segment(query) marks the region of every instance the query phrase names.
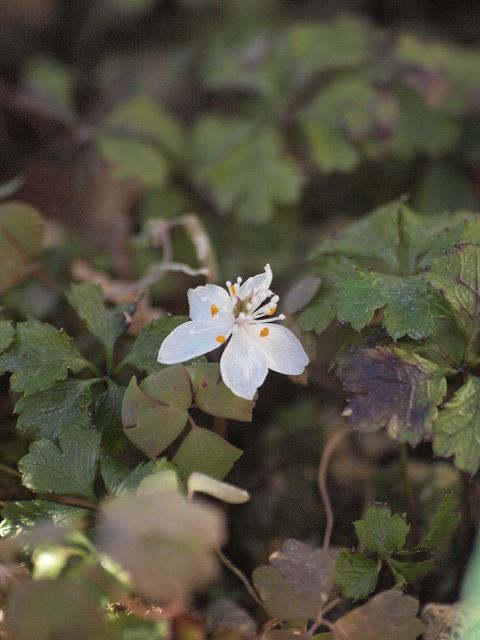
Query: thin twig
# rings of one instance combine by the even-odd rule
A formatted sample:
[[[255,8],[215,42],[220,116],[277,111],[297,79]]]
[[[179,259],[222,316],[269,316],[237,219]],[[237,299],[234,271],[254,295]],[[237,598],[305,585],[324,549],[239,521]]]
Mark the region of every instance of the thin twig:
[[[264,608],[264,604],[257,594],[255,589],[248,579],[241,570],[228,559],[218,547],[216,550],[217,554],[224,566],[228,568],[243,584],[247,591],[257,604],[263,608]]]
[[[318,484],[319,490],[326,516],[326,524],[324,536],[323,546],[324,552],[329,550],[334,521],[334,516],[328,491],[327,481],[328,465],[336,447],[343,438],[349,431],[342,429],[334,432],[327,442],[322,451],[319,465],[318,476]]]
[[[16,479],[20,479],[22,478],[22,474],[15,469],[12,468],[2,463],[0,463],[0,472]]]
[[[191,276],[208,275],[208,270],[205,268],[195,269],[184,263],[172,262],[163,262],[159,264],[146,275],[138,280],[112,289],[104,296],[106,300],[111,300],[127,294],[145,290],[160,280],[169,272],[182,272]]]

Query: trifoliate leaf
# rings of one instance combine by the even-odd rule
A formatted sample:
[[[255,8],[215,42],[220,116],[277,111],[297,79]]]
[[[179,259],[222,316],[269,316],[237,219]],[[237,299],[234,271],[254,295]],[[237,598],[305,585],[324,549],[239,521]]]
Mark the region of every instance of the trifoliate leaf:
[[[106,308],[101,287],[90,282],[85,282],[78,284],[72,284],[67,295],[69,302],[75,309],[80,317],[86,324],[88,328],[98,339],[104,348],[110,363],[113,357],[113,351],[116,341],[127,329],[131,320],[129,313],[134,313],[135,305],[128,309],[111,310]]]
[[[424,538],[418,546],[419,548],[438,549],[444,547],[449,541],[452,534],[458,526],[460,520],[460,516],[456,508],[456,503],[454,499],[451,495],[446,495],[442,500],[432,520],[429,530]]]
[[[219,365],[215,363],[201,363],[188,366],[186,368],[190,377],[194,399],[194,403],[202,410],[209,414],[214,416],[250,422],[252,419],[252,413],[255,402],[246,400],[235,395],[230,390],[224,383],[221,378],[220,369]]]
[[[321,72],[341,68],[355,67],[364,63],[369,53],[369,32],[362,20],[349,16],[341,15],[334,20],[328,23],[319,24],[309,23],[294,25],[290,30],[290,39],[294,57],[299,65],[312,72],[321,71]]]
[[[185,597],[191,590],[203,586],[217,575],[217,565],[215,550],[225,542],[225,527],[223,514],[210,506],[187,500],[177,492],[160,492],[141,496],[130,495],[112,499],[104,507],[99,526],[99,535],[102,548],[129,573],[137,592],[156,601],[166,602]]]
[[[34,319],[30,319],[17,325],[17,332],[12,346],[8,352],[0,356],[0,370],[13,372],[10,381],[12,388],[18,392],[23,392],[25,396],[48,389],[58,381],[63,380],[68,376],[68,370],[77,372],[90,365],[77,350],[70,337],[63,331],[57,331],[53,326],[42,323]]]
[[[376,553],[381,556],[388,556],[400,550],[404,547],[410,527],[406,523],[404,518],[398,514],[391,514],[390,510],[387,506],[379,505],[372,505],[367,510],[363,518],[354,522],[355,531],[361,543],[371,552]]]
[[[382,323],[391,337],[396,340],[406,335],[417,340],[427,337],[435,331],[437,318],[448,316],[448,309],[441,297],[425,280],[416,276],[401,278],[371,272],[367,273],[357,272],[340,286],[337,303],[337,317],[339,321],[349,322],[355,330],[359,331],[370,323],[378,309],[385,307]]]
[[[72,426],[87,427],[89,423],[89,406],[91,401],[90,380],[67,379],[54,384],[51,388],[22,398],[16,403],[14,411],[19,415],[17,426],[20,430],[27,431],[51,440],[57,439],[64,429]]]
[[[302,180],[293,160],[285,155],[278,133],[273,129],[239,118],[230,120],[213,117],[204,117],[196,126],[193,137],[193,175],[198,187],[209,189],[220,212],[227,214],[233,210],[241,221],[265,222],[270,219],[276,205],[293,203],[298,199]]]
[[[180,473],[185,480],[192,473],[196,471],[220,480],[228,474],[235,462],[239,459],[243,452],[220,436],[204,428],[194,426],[183,440],[173,459],[174,463],[178,466]]]
[[[21,640],[49,640],[53,638],[69,638],[73,640],[103,640],[106,636],[105,624],[95,596],[86,584],[73,580],[60,579],[52,580],[25,581],[17,586],[10,599],[5,618],[5,627],[10,635]]]
[[[38,212],[28,205],[18,202],[8,202],[0,206],[0,261],[2,265],[0,277],[0,293],[21,282],[29,273],[30,266],[42,249],[43,237],[42,220]]]
[[[196,493],[203,493],[211,496],[230,504],[241,504],[246,502],[251,498],[248,492],[235,486],[215,479],[199,472],[192,472],[188,478],[187,485],[188,496],[191,497]]]
[[[130,352],[123,362],[126,364],[130,364],[139,370],[151,373],[162,369],[166,366],[157,362],[158,351],[164,339],[178,326],[187,320],[185,317],[179,316],[172,317],[164,316],[150,322],[145,326],[137,337],[135,342]]]
[[[383,592],[370,599],[367,603],[352,610],[337,620],[332,626],[333,636],[335,640],[400,640],[416,640],[425,630],[423,623],[415,617],[418,611],[419,605],[417,600],[397,590]]]
[[[446,382],[443,369],[429,361],[414,354],[403,352],[399,349],[377,348],[353,349],[347,352],[340,361],[337,372],[340,379],[348,390],[353,392],[357,395],[348,402],[344,414],[350,418],[351,425],[363,431],[371,431],[386,427],[390,436],[400,442],[408,442],[414,446],[424,438],[432,435],[432,426],[438,415],[438,406],[442,401],[446,391]]]
[[[135,377],[133,377],[124,395],[122,403],[122,421],[125,434],[131,442],[150,458],[155,458],[167,448],[182,432],[187,422],[188,414],[183,399],[180,406],[167,404],[163,401],[159,401],[147,395],[137,384]],[[170,371],[174,367],[170,367],[155,375],[160,389],[162,385],[161,376],[165,373],[165,379],[167,387],[171,377]]]
[[[376,587],[381,566],[381,562],[370,559],[357,552],[353,552],[347,549],[343,549],[338,556],[335,563],[335,582],[340,588],[344,596],[355,600],[364,598],[370,594]]]
[[[94,431],[73,427],[68,429],[64,429],[59,438],[59,446],[46,439],[41,439],[32,443],[28,454],[19,460],[18,467],[23,477],[22,481],[25,486],[38,493],[47,493],[52,492],[95,499],[93,485],[96,473],[99,454],[100,434]]]
[[[467,337],[472,338],[480,329],[480,308],[478,301],[480,294],[480,245],[464,243],[458,245],[452,250],[435,259],[425,276],[433,286],[438,289],[450,305],[455,319],[458,324]]]
[[[25,501],[9,502],[7,506],[2,509],[1,514],[3,519],[0,525],[0,537],[10,537],[21,529],[27,529],[36,526],[40,520],[48,520],[60,525],[70,525],[90,512],[83,508],[46,501],[38,500]]]
[[[170,366],[159,372],[151,374],[141,382],[140,387],[142,391],[155,400],[166,405],[176,407],[185,410],[189,408],[192,402],[192,391],[188,372],[186,367],[181,364]]]
[[[435,424],[433,432],[433,448],[436,455],[444,457],[454,456],[455,466],[461,470],[473,474],[477,471],[480,465],[480,378],[470,375],[467,381],[444,406]]]

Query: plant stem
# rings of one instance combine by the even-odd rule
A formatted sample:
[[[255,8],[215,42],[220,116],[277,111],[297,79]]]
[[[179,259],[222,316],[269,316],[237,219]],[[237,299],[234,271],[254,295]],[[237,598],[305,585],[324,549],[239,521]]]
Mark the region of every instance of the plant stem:
[[[400,443],[399,448],[399,457],[403,482],[404,496],[407,515],[412,528],[412,531],[414,538],[418,523],[417,520],[416,501],[410,475],[408,471],[408,448],[406,443]]]
[[[250,596],[254,599],[256,603],[264,609],[264,605],[262,601],[257,594],[255,589],[248,579],[244,574],[237,566],[233,564],[231,560],[225,556],[221,550],[217,547],[216,551],[219,558],[224,565],[226,567],[242,582]]]

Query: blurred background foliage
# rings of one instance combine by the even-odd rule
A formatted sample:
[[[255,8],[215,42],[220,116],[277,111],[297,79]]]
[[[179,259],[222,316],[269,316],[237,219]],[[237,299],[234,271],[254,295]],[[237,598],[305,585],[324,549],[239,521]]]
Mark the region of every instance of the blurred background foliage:
[[[66,327],[87,353],[96,350],[59,295],[72,279],[103,280],[104,289],[139,278],[166,258],[209,269],[213,280],[257,273],[268,260],[274,269],[276,290],[285,293],[305,268],[304,256],[326,235],[379,204],[406,194],[415,210],[429,214],[452,209],[478,209],[480,194],[480,6],[470,3],[357,0],[328,1],[290,0],[78,0],[73,5],[59,0],[0,0],[0,182],[10,184],[1,197],[12,196],[38,209],[47,222],[43,260],[47,278],[27,278],[3,285],[2,304],[9,316],[20,319],[28,315]],[[287,536],[317,543],[325,525],[316,485],[318,455],[329,432],[338,427],[344,396],[328,365],[344,329],[333,325],[319,341],[307,389],[272,375],[260,395],[253,426],[230,424],[229,438],[246,453],[231,475],[231,481],[251,491],[252,502],[233,511],[231,521],[231,554],[248,572]],[[331,472],[337,514],[336,543],[352,545],[352,523],[369,500],[386,500],[401,511],[403,498],[392,478],[400,475],[395,444],[377,434],[343,444]],[[447,463],[426,463],[422,444],[411,467],[422,508],[431,515],[446,488],[456,490],[458,481]],[[162,313],[187,313],[185,289],[204,280],[172,272],[151,287],[142,314],[143,324]],[[3,384],[2,460],[14,464],[27,449],[26,437],[14,433],[10,399]],[[456,597],[462,567],[447,580],[427,579],[423,599]],[[17,487],[2,479],[4,497],[18,498]],[[473,504],[477,488],[473,482],[469,494]],[[165,244],[165,224],[172,244]],[[228,583],[233,595],[238,584]]]

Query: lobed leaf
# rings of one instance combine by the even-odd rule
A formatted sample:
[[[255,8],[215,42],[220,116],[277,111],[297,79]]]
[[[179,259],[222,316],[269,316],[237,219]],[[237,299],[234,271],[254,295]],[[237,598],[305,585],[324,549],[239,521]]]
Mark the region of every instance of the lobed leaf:
[[[382,561],[370,559],[358,552],[353,552],[347,549],[344,549],[340,551],[335,563],[335,582],[340,588],[344,596],[356,600],[365,598],[376,588]]]
[[[367,510],[363,518],[354,522],[355,531],[361,543],[370,551],[376,553],[381,556],[388,556],[400,550],[404,547],[410,527],[405,521],[404,517],[398,514],[391,514],[389,507],[382,505],[372,505]]]
[[[229,472],[235,463],[241,456],[243,452],[220,436],[211,431],[197,426],[193,426],[182,442],[174,456],[173,461],[179,469],[181,476],[186,479],[195,471],[219,480],[223,479]]]
[[[148,323],[139,334],[130,352],[124,360],[124,364],[130,364],[141,371],[145,371],[149,374],[164,368],[165,366],[157,362],[158,351],[164,339],[178,326],[187,320],[181,316],[163,316]]]

